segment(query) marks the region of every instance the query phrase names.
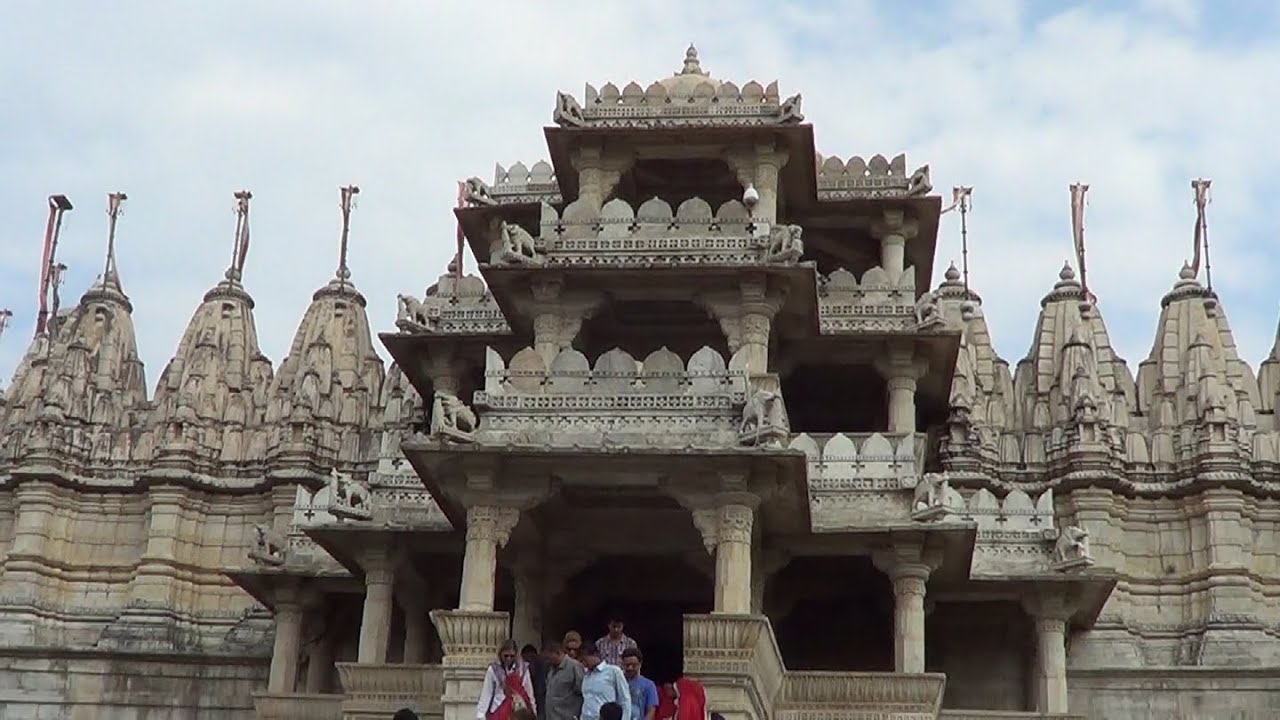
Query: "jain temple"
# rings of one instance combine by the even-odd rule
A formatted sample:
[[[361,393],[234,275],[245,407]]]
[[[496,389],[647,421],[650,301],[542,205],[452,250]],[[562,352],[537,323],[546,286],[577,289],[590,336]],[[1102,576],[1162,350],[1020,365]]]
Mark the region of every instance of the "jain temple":
[[[711,708],[731,720],[972,720],[1003,718],[1280,718],[1280,347],[1252,368],[1238,355],[1225,309],[1192,266],[1170,268],[1169,292],[1152,300],[1153,349],[1133,368],[1115,354],[1098,307],[1072,267],[1050,268],[1030,352],[1012,365],[995,354],[980,299],[953,266],[932,286],[942,198],[905,158],[820,156],[797,96],[757,83],[713,79],[690,47],[678,73],[649,84],[588,86],[584,97],[557,94],[543,160],[466,181],[456,216],[478,274],[456,260],[423,291],[365,298],[344,264],[312,297],[284,359],[261,353],[244,248],[205,295],[153,388],[139,359],[129,296],[112,263],[76,303],[52,309],[0,399],[0,718],[7,720],[385,720],[403,706],[426,718],[473,720],[483,674],[504,639],[539,644],[573,630],[598,638],[609,616],[622,612],[654,679],[694,678],[706,686]],[[247,239],[249,194],[240,192],[237,240]]]

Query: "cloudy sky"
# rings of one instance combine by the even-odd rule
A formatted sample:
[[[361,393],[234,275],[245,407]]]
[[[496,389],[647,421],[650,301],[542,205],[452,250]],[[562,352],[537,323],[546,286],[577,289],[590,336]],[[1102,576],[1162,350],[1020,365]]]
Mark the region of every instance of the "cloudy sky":
[[[231,254],[233,190],[253,190],[253,242],[244,281],[256,300],[259,333],[266,355],[280,362],[312,291],[330,279],[337,261],[337,186],[355,182],[363,189],[353,223],[351,262],[355,282],[369,298],[374,329],[391,328],[397,291],[421,292],[442,270],[454,245],[451,212],[457,178],[492,175],[493,163],[544,158],[541,127],[550,121],[556,89],[581,94],[583,82],[648,82],[678,71],[686,44],[696,41],[705,69],[734,82],[779,80],[783,94],[801,92],[823,154],[908,154],[909,165],[931,164],[935,188],[975,185],[971,232],[973,286],[983,295],[999,352],[1013,362],[1026,354],[1039,302],[1071,252],[1068,184],[1079,180],[1092,185],[1087,219],[1091,281],[1116,344],[1134,368],[1149,352],[1160,301],[1192,247],[1192,177],[1212,177],[1212,277],[1251,365],[1266,357],[1276,336],[1280,224],[1270,192],[1280,179],[1280,147],[1273,129],[1280,111],[1280,6],[1266,0],[1203,4],[1190,0],[1119,2],[668,2],[336,2],[68,2],[56,9],[29,3],[7,7],[0,31],[0,306],[15,311],[12,327],[0,341],[0,377],[8,378],[32,331],[47,194],[64,192],[78,205],[66,221],[60,258],[70,266],[64,297],[78,297],[102,268],[106,193],[120,189],[130,196],[119,230],[119,261],[150,383],[155,382],[203,292],[220,278]],[[942,225],[936,276],[959,254],[958,218],[951,214]]]

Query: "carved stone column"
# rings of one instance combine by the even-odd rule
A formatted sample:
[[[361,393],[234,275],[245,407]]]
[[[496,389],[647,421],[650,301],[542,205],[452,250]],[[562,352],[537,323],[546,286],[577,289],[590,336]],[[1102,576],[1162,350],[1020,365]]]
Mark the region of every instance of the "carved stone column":
[[[538,565],[532,562],[521,562],[514,569],[514,610],[512,620],[512,636],[519,645],[532,644],[540,649],[542,642],[543,588],[543,574]]]
[[[427,618],[421,611],[422,607],[403,607],[404,629],[404,637],[402,659],[403,664],[422,664],[426,657],[426,640],[425,631]]]
[[[883,218],[872,226],[872,235],[881,241],[881,265],[891,280],[896,281],[905,270],[905,245],[908,240],[914,238],[918,232],[918,221],[906,218],[903,210],[891,209],[885,211]]]
[[[462,371],[452,352],[444,352],[437,355],[433,355],[427,367],[427,372],[432,382],[434,390],[456,396],[460,393],[460,379]],[[423,403],[430,408],[432,398],[425,398]]]
[[[598,210],[616,187],[620,180],[623,172],[629,168],[632,163],[630,158],[615,152],[610,152],[600,144],[587,142],[581,145],[571,159],[572,164],[579,174],[579,186],[578,199],[588,205]]]
[[[298,671],[303,613],[301,599],[296,588],[288,588],[280,591],[276,598],[275,609],[275,635],[267,688],[269,693],[292,693],[295,688]]]
[[[701,533],[708,551],[714,553],[716,562],[714,612],[729,614],[750,614],[752,609],[752,548],[754,513],[759,501],[757,496],[744,493],[733,493],[718,497],[715,507],[693,510],[694,522]]]
[[[874,564],[890,577],[894,595],[894,628],[895,672],[904,673],[925,673],[925,604],[926,582],[929,576],[940,564],[940,558],[934,554],[923,552],[920,547],[903,546],[888,549],[873,554]]]
[[[877,361],[876,367],[886,380],[888,400],[888,432],[898,434],[907,434],[916,432],[916,409],[915,396],[918,379],[924,375],[928,365],[922,360],[915,359],[911,346],[891,346],[888,355]]]
[[[760,197],[752,212],[752,216],[776,223],[780,187],[779,179],[781,169],[788,163],[789,155],[786,151],[777,149],[774,143],[761,143],[752,148],[744,148],[730,152],[726,158],[744,189],[749,185],[753,185]]]
[[[471,612],[463,610],[432,610],[430,617],[439,634],[444,656],[443,663],[444,691],[442,699],[444,720],[473,720],[476,716],[476,701],[481,692],[488,665],[493,662],[498,647],[510,634],[509,616],[505,613],[489,612]]]
[[[153,486],[149,492],[150,506],[146,545],[133,581],[130,600],[131,605],[146,607],[170,607],[175,575],[173,566],[176,560],[180,540],[178,527],[181,520],[185,491],[177,486]]]
[[[365,575],[365,593],[357,660],[361,664],[385,664],[391,625],[394,597],[395,565],[387,546],[368,549],[361,561]]]
[[[493,505],[473,505],[467,509],[467,521],[466,542],[461,584],[459,606],[462,611],[487,612],[493,611],[495,599],[495,576],[497,565],[497,550],[506,544],[519,519],[518,508]]]
[[[1044,713],[1068,713],[1068,701],[1066,642],[1067,625],[1072,609],[1061,595],[1051,595],[1046,593],[1025,598],[1023,602],[1024,608],[1033,619],[1036,641],[1037,659],[1033,678],[1033,693],[1036,711]]]

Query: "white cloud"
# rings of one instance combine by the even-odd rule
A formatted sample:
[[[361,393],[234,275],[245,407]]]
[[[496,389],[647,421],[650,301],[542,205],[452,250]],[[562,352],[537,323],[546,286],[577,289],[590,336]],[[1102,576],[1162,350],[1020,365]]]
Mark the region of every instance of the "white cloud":
[[[1081,179],[1092,184],[1088,222],[1091,283],[1119,348],[1133,366],[1148,353],[1160,300],[1190,248],[1192,176],[1213,177],[1214,276],[1244,352],[1255,365],[1270,349],[1277,305],[1268,271],[1279,254],[1269,198],[1280,156],[1269,126],[1280,105],[1270,86],[1280,68],[1280,46],[1188,36],[1184,28],[1201,22],[1194,3],[1149,2],[1145,14],[1122,14],[1101,6],[1075,6],[1042,18],[1003,2],[897,9],[870,1],[800,5],[744,1],[692,3],[665,1],[645,3],[309,3],[305,6],[235,2],[206,6],[134,3],[117,9],[86,3],[52,23],[35,9],[9,12],[0,33],[0,128],[7,146],[0,154],[0,304],[20,312],[0,347],[0,375],[8,377],[30,333],[46,193],[67,192],[79,205],[68,219],[62,258],[73,268],[66,295],[78,295],[102,264],[105,193],[123,188],[132,198],[120,230],[120,261],[151,383],[166,362],[199,298],[221,275],[231,251],[233,190],[254,190],[253,241],[245,283],[258,301],[259,336],[269,357],[281,360],[312,291],[331,276],[336,260],[337,186],[353,182],[363,187],[353,229],[352,267],[377,329],[392,324],[396,291],[421,291],[444,268],[453,244],[452,206],[455,179],[546,156],[542,136],[557,89],[579,93],[584,82],[651,80],[677,71],[686,43],[696,40],[706,67],[727,80],[779,80],[784,93],[801,92],[824,154],[907,154],[913,164],[929,162],[940,193],[959,183],[975,185],[971,264],[1002,354],[1015,361],[1026,351],[1038,305],[1070,250],[1067,184]],[[936,273],[959,254],[956,218],[943,221]],[[1240,17],[1239,33],[1261,19]]]

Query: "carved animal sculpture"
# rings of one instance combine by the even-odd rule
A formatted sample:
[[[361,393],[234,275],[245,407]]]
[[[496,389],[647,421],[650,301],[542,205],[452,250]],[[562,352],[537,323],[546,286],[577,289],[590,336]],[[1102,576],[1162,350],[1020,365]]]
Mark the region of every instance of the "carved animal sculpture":
[[[927,195],[932,189],[929,165],[925,165],[915,171],[908,179],[908,185],[904,195],[911,197]]]
[[[1071,562],[1081,560],[1092,559],[1089,542],[1089,532],[1079,526],[1068,526],[1061,530],[1055,545],[1055,559],[1060,563]]]
[[[284,563],[287,549],[287,540],[274,530],[262,524],[254,524],[255,538],[254,547],[250,554],[251,558],[264,564],[279,565]]]
[[[477,429],[477,418],[473,410],[457,397],[444,391],[436,391],[434,396],[431,423],[431,434],[449,436],[457,438],[467,438]]]
[[[502,248],[501,261],[515,263],[529,263],[537,260],[537,252],[534,240],[530,233],[520,226],[512,223],[503,222],[500,228]]]
[[[428,316],[425,305],[414,297],[406,294],[397,294],[398,306],[397,322],[409,322],[424,326],[429,324],[430,319]]]
[[[935,508],[945,507],[947,491],[949,490],[949,483],[946,476],[940,473],[925,473],[915,487],[913,499],[913,511],[927,510]]]
[[[799,93],[786,99],[780,106],[779,123],[798,123],[803,122],[804,116],[801,110],[802,98]]]
[[[368,514],[371,504],[371,495],[368,489],[348,475],[335,469],[331,470],[328,486],[331,493],[331,503],[358,511],[362,514]]]
[[[478,177],[472,177],[464,181],[464,198],[467,203],[473,205],[482,205],[489,206],[496,205],[497,201],[491,196],[488,186]]]
[[[582,108],[574,97],[566,93],[558,92],[557,97],[556,108],[553,114],[553,122],[563,126],[581,126],[585,124]]]
[[[926,291],[918,300],[915,306],[915,318],[918,325],[922,327],[942,323],[943,319],[938,304],[938,297],[936,293],[932,291]]]
[[[770,262],[785,263],[795,262],[803,255],[804,245],[802,240],[803,228],[797,225],[775,225],[770,228],[769,243],[766,252],[766,260]]]
[[[767,430],[767,435],[786,435],[789,431],[785,407],[781,397],[775,392],[764,390],[758,390],[749,397],[744,407],[739,433],[744,437],[755,435],[751,442],[759,442],[763,432]]]

